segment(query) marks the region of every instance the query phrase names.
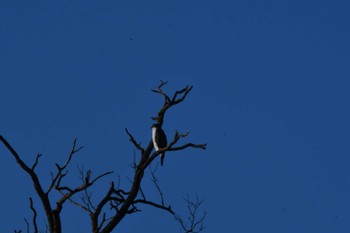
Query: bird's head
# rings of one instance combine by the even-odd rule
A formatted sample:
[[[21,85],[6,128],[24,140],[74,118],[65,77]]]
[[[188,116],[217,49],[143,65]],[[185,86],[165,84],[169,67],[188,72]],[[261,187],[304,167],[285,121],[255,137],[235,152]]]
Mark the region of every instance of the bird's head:
[[[160,128],[160,124],[156,123],[157,124],[154,124],[150,127],[153,128]]]

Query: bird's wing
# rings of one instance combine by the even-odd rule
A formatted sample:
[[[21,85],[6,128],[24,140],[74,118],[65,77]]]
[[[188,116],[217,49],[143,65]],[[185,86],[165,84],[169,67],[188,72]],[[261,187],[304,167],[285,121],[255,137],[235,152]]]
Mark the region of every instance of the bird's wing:
[[[167,145],[167,139],[166,135],[162,129],[159,129],[159,132],[157,133],[158,137],[158,146],[161,148],[165,148]]]

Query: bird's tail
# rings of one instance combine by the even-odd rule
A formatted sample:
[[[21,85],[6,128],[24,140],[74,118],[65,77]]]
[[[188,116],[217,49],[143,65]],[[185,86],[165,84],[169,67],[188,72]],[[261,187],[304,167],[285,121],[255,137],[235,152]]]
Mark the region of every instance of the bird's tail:
[[[161,153],[163,154],[160,154],[161,162],[161,166],[163,166],[164,161],[165,153]]]

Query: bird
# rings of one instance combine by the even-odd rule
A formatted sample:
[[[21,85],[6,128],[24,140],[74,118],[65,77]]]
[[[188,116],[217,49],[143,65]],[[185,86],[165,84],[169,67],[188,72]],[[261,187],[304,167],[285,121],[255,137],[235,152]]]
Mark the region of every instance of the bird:
[[[156,151],[158,151],[167,147],[167,139],[166,135],[160,125],[160,124],[156,123],[158,124],[153,124],[151,128],[152,128],[152,137],[153,145]],[[165,155],[165,151],[160,154],[161,162],[161,166],[163,166],[164,159]]]

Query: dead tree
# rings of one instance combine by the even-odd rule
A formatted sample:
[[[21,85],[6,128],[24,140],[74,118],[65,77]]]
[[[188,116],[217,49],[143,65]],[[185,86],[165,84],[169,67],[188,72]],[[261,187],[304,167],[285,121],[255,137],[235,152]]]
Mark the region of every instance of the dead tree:
[[[172,140],[166,147],[154,152],[152,139],[145,148],[141,146],[127,128],[125,130],[131,142],[140,153],[138,161],[134,158],[132,166],[134,170],[134,176],[131,181],[131,189],[122,189],[119,181],[116,186],[112,180],[108,189],[101,199],[96,204],[92,203],[91,195],[87,190],[92,186],[100,179],[111,174],[113,172],[106,172],[97,176],[92,179],[90,169],[86,172],[82,169],[79,170],[81,176],[82,184],[76,187],[70,187],[62,185],[62,181],[66,176],[68,172],[67,168],[76,153],[80,151],[83,147],[76,147],[77,139],[75,139],[65,164],[60,165],[56,163],[56,172],[51,174],[52,180],[50,185],[46,189],[42,186],[35,169],[39,163],[40,158],[42,154],[37,155],[32,166],[27,165],[16,151],[4,137],[0,134],[0,140],[5,146],[15,159],[17,163],[30,177],[33,183],[34,188],[41,202],[43,208],[45,212],[48,225],[48,231],[51,233],[62,233],[60,212],[67,201],[72,203],[87,212],[91,220],[91,233],[107,233],[112,232],[127,215],[140,211],[140,206],[147,205],[163,210],[171,214],[180,225],[184,232],[199,232],[203,230],[203,221],[206,215],[205,212],[198,218],[198,211],[202,203],[196,195],[196,200],[192,201],[187,196],[185,200],[189,212],[188,223],[179,215],[175,213],[170,205],[165,205],[164,199],[164,195],[158,183],[158,180],[155,174],[155,169],[150,169],[153,182],[160,196],[160,203],[148,200],[141,187],[141,183],[144,177],[145,171],[159,154],[163,152],[178,151],[191,147],[193,148],[206,149],[206,144],[200,144],[188,143],[178,146],[177,145],[181,138],[188,136],[188,133],[182,133],[176,132]],[[192,90],[192,86],[188,86],[175,92],[171,97],[163,91],[162,87],[168,83],[161,81],[160,85],[152,91],[159,94],[164,97],[164,103],[157,115],[151,118],[162,126],[166,111],[185,100],[188,93]],[[33,204],[32,198],[30,198],[30,208],[33,213],[32,225],[34,233],[38,232],[37,221],[37,214]],[[58,200],[52,201],[50,195],[53,190],[58,192],[62,195]],[[108,215],[105,210],[108,206],[114,213]],[[72,199],[80,193],[79,201]],[[29,233],[29,223],[26,219],[27,231]]]

